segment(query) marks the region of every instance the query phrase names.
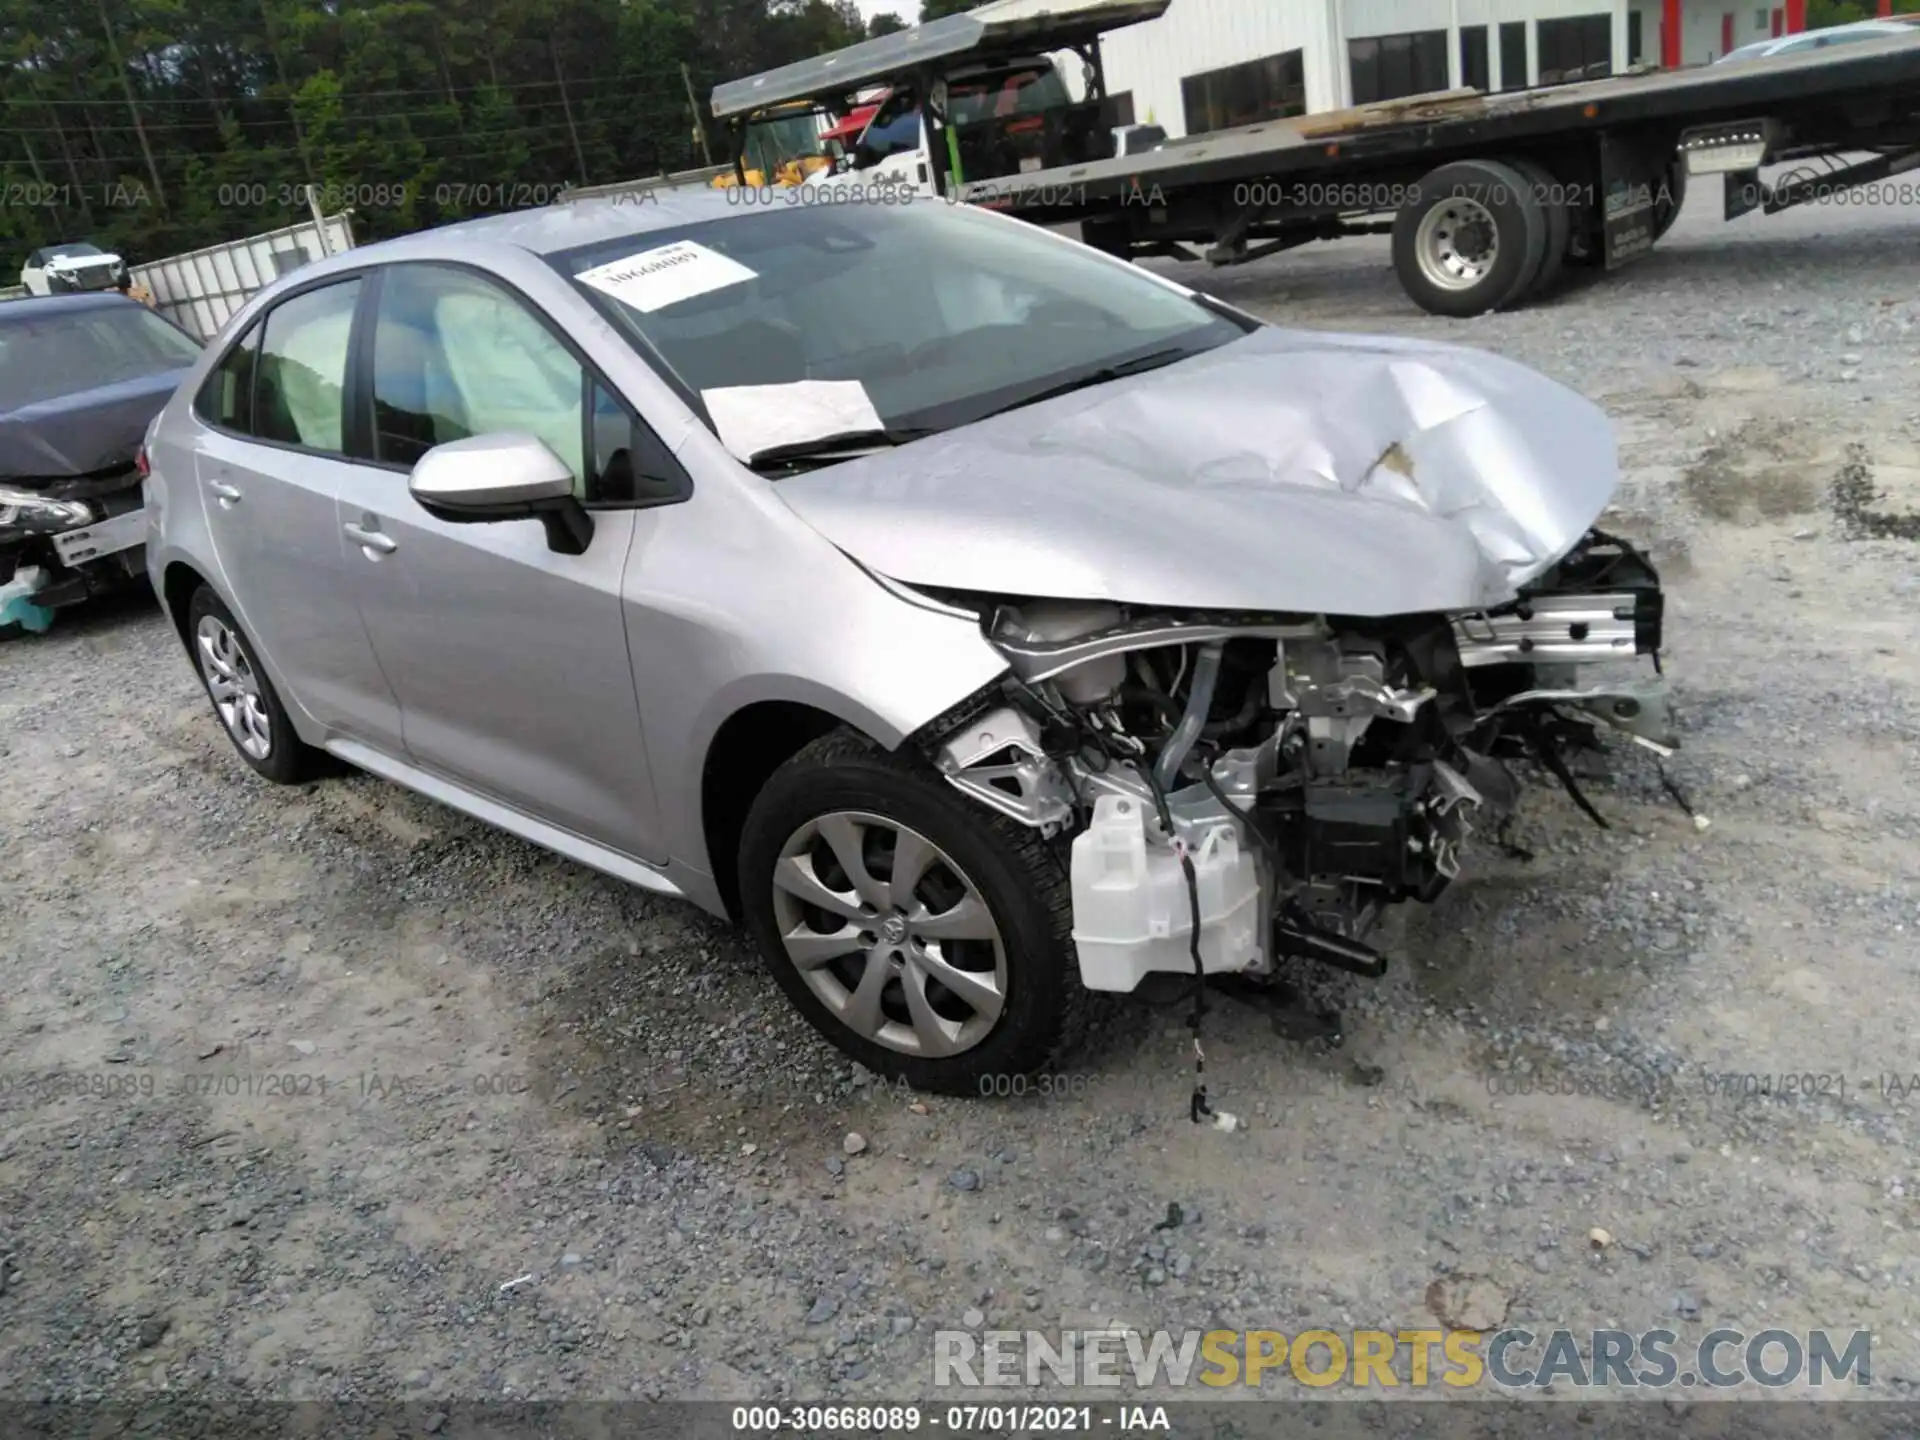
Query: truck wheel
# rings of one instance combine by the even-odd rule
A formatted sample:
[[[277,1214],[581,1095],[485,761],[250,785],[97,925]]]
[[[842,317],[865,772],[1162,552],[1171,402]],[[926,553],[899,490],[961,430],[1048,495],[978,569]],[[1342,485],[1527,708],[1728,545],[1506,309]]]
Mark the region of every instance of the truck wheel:
[[[1663,175],[1663,187],[1655,196],[1652,232],[1656,242],[1666,234],[1677,220],[1686,198],[1688,173],[1684,159],[1676,156]]]
[[[1542,208],[1547,224],[1547,236],[1541,266],[1528,291],[1523,295],[1516,295],[1508,304],[1517,304],[1529,299],[1543,298],[1551,293],[1561,278],[1571,241],[1573,227],[1572,202],[1563,195],[1572,188],[1562,186],[1547,167],[1533,160],[1515,159],[1509,162],[1531,186],[1531,195]]]
[[[1538,274],[1547,248],[1549,222],[1528,181],[1513,167],[1496,161],[1470,160],[1443,165],[1420,180],[1415,197],[1401,209],[1394,223],[1392,243],[1395,270],[1406,292],[1429,313],[1463,318],[1484,314],[1522,296]]]
[[[1125,219],[1102,218],[1082,221],[1080,226],[1082,243],[1103,253],[1125,260],[1131,258],[1131,227]]]
[[[917,1089],[960,1095],[1024,1093],[1012,1083],[1041,1069],[1080,1035],[1092,999],[1079,980],[1071,939],[1071,899],[1065,865],[1036,833],[959,794],[931,771],[842,728],[806,746],[772,776],[749,810],[738,854],[741,910],[763,959],[787,996],[824,1037],[867,1068]]]

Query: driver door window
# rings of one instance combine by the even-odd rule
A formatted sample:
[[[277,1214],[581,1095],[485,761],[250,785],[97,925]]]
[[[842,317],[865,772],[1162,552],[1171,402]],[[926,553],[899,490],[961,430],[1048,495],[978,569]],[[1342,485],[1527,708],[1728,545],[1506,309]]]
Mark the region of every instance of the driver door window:
[[[519,299],[493,283],[463,271],[425,264],[395,266],[384,272],[374,340],[373,373],[375,459],[410,466],[434,445],[496,431],[522,431],[540,438],[573,472],[579,497],[589,499],[584,449],[585,375],[580,363]]]
[[[686,474],[660,440],[601,379],[586,369],[521,299],[503,287],[466,271],[430,264],[407,264],[383,272],[373,351],[374,459],[410,467],[430,448],[450,441],[507,429],[531,433],[546,443],[574,472],[576,496],[589,505],[646,505],[679,498],[686,493]]]

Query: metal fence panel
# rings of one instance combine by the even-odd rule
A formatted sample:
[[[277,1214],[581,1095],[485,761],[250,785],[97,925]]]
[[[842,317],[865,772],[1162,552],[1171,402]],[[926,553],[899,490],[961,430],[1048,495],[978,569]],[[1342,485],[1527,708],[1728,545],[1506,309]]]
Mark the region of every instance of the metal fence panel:
[[[249,298],[281,275],[317,259],[352,248],[355,243],[348,213],[325,217],[324,228],[308,222],[132,267],[133,278],[153,293],[156,309],[202,340],[212,340]]]

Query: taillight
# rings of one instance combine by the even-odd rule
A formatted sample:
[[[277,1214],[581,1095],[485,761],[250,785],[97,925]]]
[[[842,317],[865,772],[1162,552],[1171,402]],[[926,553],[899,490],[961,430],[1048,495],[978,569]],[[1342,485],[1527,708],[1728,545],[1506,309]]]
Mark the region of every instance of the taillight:
[[[135,464],[139,476],[144,480],[151,475],[151,467],[146,447],[142,445],[136,449]]]

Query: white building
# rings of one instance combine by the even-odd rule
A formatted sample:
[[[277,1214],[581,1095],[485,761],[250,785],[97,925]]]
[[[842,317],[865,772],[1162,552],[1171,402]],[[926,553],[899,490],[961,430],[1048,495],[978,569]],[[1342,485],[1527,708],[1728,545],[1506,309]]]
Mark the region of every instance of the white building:
[[[1162,18],[1111,32],[1101,42],[1109,92],[1117,101],[1116,122],[1156,123],[1173,137],[1289,115],[1466,86],[1487,90],[1514,89],[1623,72],[1631,67],[1706,63],[1738,45],[1804,28],[1805,0],[1761,4],[1754,0],[1175,0]],[[1001,10],[1046,10],[1050,0],[999,0]]]

